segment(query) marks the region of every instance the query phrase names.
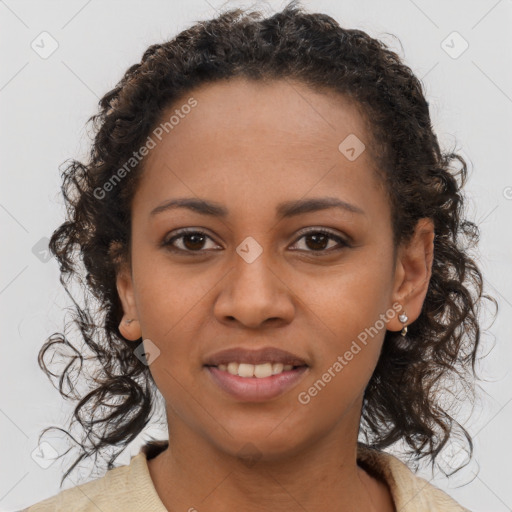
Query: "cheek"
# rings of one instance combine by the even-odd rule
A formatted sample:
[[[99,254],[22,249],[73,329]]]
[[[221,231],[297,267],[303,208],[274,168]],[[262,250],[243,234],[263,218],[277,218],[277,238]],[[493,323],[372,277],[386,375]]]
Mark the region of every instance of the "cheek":
[[[158,356],[150,365],[150,370],[157,386],[167,401],[172,397],[171,402],[179,401],[184,393],[183,386],[187,391],[184,395],[195,392],[196,378],[202,369],[201,362],[204,352],[202,340],[207,332],[203,327],[208,318],[208,301],[213,288],[218,281],[211,273],[195,271],[172,266],[168,262],[153,255],[151,263],[147,265],[142,257],[133,262],[134,275],[136,286],[136,298],[143,338],[152,341],[158,350]]]
[[[328,339],[335,340],[346,340],[357,337],[359,333],[372,326],[387,307],[387,302],[390,289],[390,276],[386,276],[383,271],[384,263],[378,262],[372,262],[371,258],[366,256],[365,251],[355,257],[344,265],[331,270],[328,274],[304,279],[297,275],[295,289],[302,302],[307,305],[309,310],[316,314],[310,317],[317,322],[322,334]]]
[[[386,325],[383,319],[387,305],[386,299],[389,292],[389,276],[384,276],[382,269],[384,264],[372,264],[370,259],[361,258],[361,263],[344,269],[330,278],[329,282],[319,289],[318,281],[303,287],[304,296],[309,298],[310,309],[314,314],[309,316],[314,325],[310,326],[312,333],[316,331],[313,347],[313,357],[318,363],[312,382],[322,381],[307,395],[319,402],[325,401],[331,406],[343,399],[349,400],[363,391],[373,372],[379,358],[386,330]]]
[[[211,275],[192,266],[179,265],[172,265],[162,251],[145,252],[141,251],[133,260],[133,268],[135,287],[135,297],[137,309],[139,313],[142,330],[145,337],[154,338],[157,343],[165,343],[169,339],[175,339],[176,330],[185,329],[198,319],[194,318],[201,306],[206,300],[216,281]]]
[[[314,367],[311,376],[297,392],[297,400],[315,417],[320,418],[328,424],[343,414],[362,398],[363,393],[373,373],[379,358],[385,333],[385,328],[377,315],[376,319],[370,317],[367,310],[363,310],[353,314],[347,313],[333,315],[330,324],[332,332],[317,335],[318,344],[315,353],[315,359],[317,363]]]

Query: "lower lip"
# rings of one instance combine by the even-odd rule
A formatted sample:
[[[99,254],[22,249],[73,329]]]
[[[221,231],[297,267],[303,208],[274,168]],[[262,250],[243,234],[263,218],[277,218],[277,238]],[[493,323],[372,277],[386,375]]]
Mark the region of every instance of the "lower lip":
[[[260,402],[272,399],[280,395],[294,386],[299,382],[307,371],[308,367],[304,366],[272,376],[263,378],[252,377],[248,378],[233,375],[225,371],[220,370],[216,367],[205,367],[213,379],[220,388],[235,398],[245,401]]]

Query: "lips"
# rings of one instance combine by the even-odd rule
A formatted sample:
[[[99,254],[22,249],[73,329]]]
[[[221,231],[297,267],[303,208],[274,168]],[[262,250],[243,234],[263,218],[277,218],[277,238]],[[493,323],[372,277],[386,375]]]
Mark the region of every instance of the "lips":
[[[305,360],[298,356],[290,352],[274,347],[267,347],[257,350],[251,350],[238,347],[218,351],[212,355],[205,358],[204,366],[217,366],[221,364],[227,364],[231,362],[247,363],[255,365],[267,363],[281,363],[284,365],[291,365],[295,367],[305,366],[309,366]]]
[[[302,366],[274,375],[263,378],[249,377],[242,377],[237,375],[233,375],[214,366],[206,366],[205,370],[214,385],[226,395],[237,401],[248,402],[264,402],[278,398],[291,390],[295,387],[306,377],[310,370],[307,366]]]

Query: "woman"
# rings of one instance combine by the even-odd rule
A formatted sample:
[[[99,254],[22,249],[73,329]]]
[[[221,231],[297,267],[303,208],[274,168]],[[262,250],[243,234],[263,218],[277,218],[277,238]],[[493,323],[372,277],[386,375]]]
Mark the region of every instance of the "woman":
[[[481,272],[466,250],[478,241],[478,228],[462,216],[466,162],[456,153],[440,151],[420,82],[396,54],[362,31],[343,29],[328,15],[306,13],[293,2],[270,18],[236,9],[187,29],[170,42],[153,45],[100,102],[101,112],[93,118],[97,131],[88,163],[73,161],[64,174],[63,190],[69,206],[68,219],[53,234],[50,247],[60,263],[63,280],[79,276],[78,248],[87,272],[86,285],[100,308],[75,303],[77,322],[86,345],[78,350],[61,334],[52,335],[39,354],[41,367],[47,372],[46,351],[73,346],[73,357],[58,385],[64,395],[78,392],[72,377],[90,360],[103,370],[87,376],[93,389],[79,400],[74,417],[84,429],[81,454],[62,479],[84,458],[108,448],[117,448],[103,477],[67,490],[27,509],[32,512],[49,510],[254,511],[324,510],[421,512],[467,510],[382,449],[402,440],[416,459],[426,458],[433,463],[459,427],[472,451],[471,437],[451,416],[440,396],[443,381],[454,374],[471,384],[480,335],[478,309],[483,296]],[[125,466],[114,468],[115,457],[140,434],[154,414],[158,389],[164,400],[170,441],[150,442]],[[455,159],[463,165],[458,172],[451,166]]]

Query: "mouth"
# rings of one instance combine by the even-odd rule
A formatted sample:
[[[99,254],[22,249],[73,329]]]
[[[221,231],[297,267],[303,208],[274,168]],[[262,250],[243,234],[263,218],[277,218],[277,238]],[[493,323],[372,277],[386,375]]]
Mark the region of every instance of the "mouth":
[[[219,352],[207,358],[204,366],[214,383],[224,392],[241,401],[261,402],[275,398],[296,385],[309,370],[310,366],[306,361],[298,356],[286,351],[272,347],[268,347],[257,351],[238,348],[230,349]]]
[[[241,365],[263,366],[268,364],[273,365],[283,364],[283,368],[290,366],[294,367],[303,366],[309,366],[306,360],[295,354],[276,347],[267,347],[256,350],[239,347],[234,347],[217,352],[205,358],[204,363],[205,366],[216,366],[225,365],[226,369],[231,368],[235,368],[234,364]],[[248,370],[247,366],[243,366],[241,371]],[[274,368],[282,370],[278,365]]]
[[[246,402],[262,402],[271,400],[276,398],[293,388],[300,382],[309,371],[309,366],[292,367],[290,370],[284,370],[279,373],[265,377],[256,377],[253,375],[249,377],[243,377],[238,374],[234,375],[215,366],[206,366],[205,368],[214,384],[224,393],[233,398],[239,401]]]
[[[215,368],[222,372],[226,372],[231,375],[238,376],[244,378],[253,378],[262,379],[303,368],[307,368],[307,365],[299,365],[285,364],[278,362],[268,362],[257,364],[241,363],[233,361],[226,364],[212,365],[204,365],[209,368]]]

